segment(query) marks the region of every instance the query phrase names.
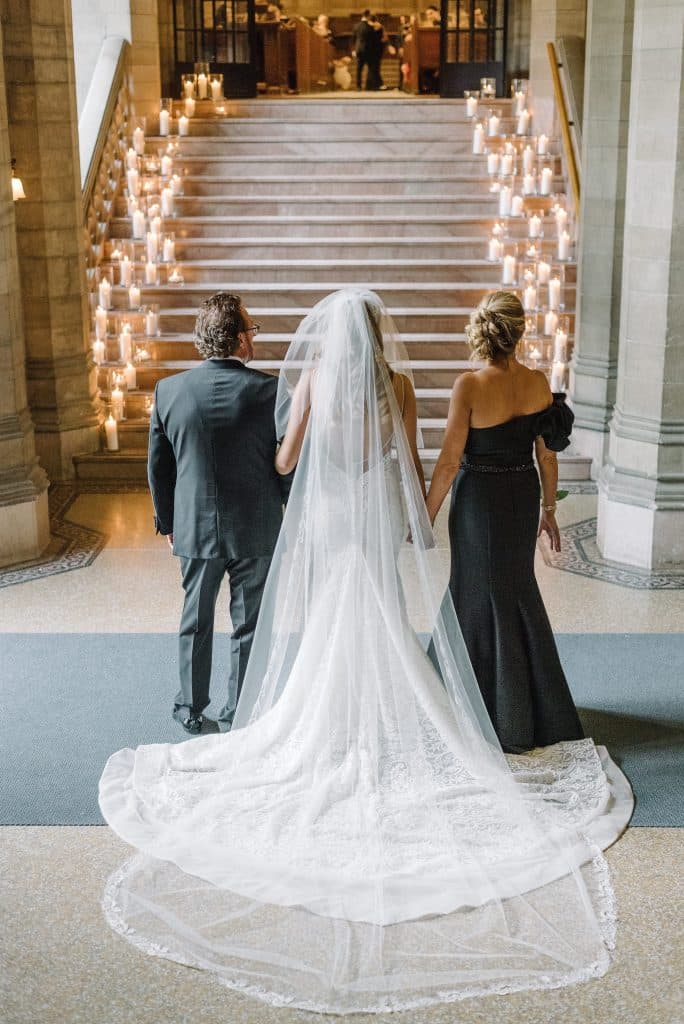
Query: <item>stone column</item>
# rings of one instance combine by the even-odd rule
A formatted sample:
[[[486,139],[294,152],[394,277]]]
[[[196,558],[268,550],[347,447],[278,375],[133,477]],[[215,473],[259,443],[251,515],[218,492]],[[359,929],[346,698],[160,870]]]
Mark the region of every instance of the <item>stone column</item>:
[[[73,477],[72,455],[98,449],[100,444],[95,372],[90,355],[82,205],[81,196],[70,0],[0,0],[3,24],[10,146],[21,172],[27,196],[16,209],[17,237],[27,361],[28,400],[36,430],[36,449],[52,480]]]
[[[35,448],[33,426],[27,406],[25,375],[25,355],[15,230],[14,207],[8,173],[11,157],[8,138],[4,67],[0,60],[0,566],[36,558],[49,543],[49,527],[46,474],[38,464]],[[0,54],[2,50],[2,26],[0,22]]]
[[[615,402],[622,275],[622,258],[631,71],[634,0],[588,0],[583,127],[582,131],[580,236],[578,258],[577,321],[575,348],[571,367],[570,386],[576,420],[573,434],[578,449],[592,458],[592,475],[597,476],[603,464],[608,444],[608,425]]]
[[[608,459],[599,479],[598,544],[604,557],[652,570],[684,566],[684,218],[684,6],[680,0],[635,0],[625,217],[617,395],[611,424]]]
[[[530,48],[530,83],[533,94],[533,106],[534,114],[533,129],[536,134],[542,132],[554,134],[554,93],[547,51],[547,42],[553,42],[562,37],[585,37],[585,14],[586,0],[531,0]]]
[[[159,16],[157,0],[130,0],[131,24],[131,47],[129,64],[131,75],[129,90],[132,98],[135,114],[139,116],[152,116],[155,132],[160,99],[162,95],[160,61]],[[180,87],[179,81],[175,86],[174,96]]]

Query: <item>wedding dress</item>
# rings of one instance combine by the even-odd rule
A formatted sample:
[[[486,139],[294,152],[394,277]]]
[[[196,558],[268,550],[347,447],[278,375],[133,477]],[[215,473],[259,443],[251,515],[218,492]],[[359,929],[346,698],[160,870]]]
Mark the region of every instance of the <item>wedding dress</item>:
[[[117,752],[109,759],[100,784],[101,810],[114,831],[140,851],[108,881],[103,904],[110,925],[144,951],[213,972],[220,981],[271,1003],[333,1013],[396,1010],[472,996],[560,986],[599,976],[608,968],[615,929],[613,894],[601,849],[617,838],[632,812],[629,785],[607,756],[587,740],[505,758],[485,711],[446,588],[389,371],[408,372],[408,364],[383,305],[374,293],[348,289],[327,298],[301,323],[281,373],[277,414],[281,437],[289,415],[302,416],[311,398],[310,418],[277,549],[271,567],[248,670],[232,733]],[[433,635],[433,661],[424,653],[425,636]]]

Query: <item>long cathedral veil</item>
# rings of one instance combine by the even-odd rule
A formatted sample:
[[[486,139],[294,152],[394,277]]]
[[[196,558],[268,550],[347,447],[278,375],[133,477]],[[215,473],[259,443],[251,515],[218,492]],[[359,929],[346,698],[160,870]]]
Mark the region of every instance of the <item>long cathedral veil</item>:
[[[297,331],[281,374],[277,412],[281,433],[290,417],[310,417],[267,585],[247,674],[231,734],[118,752],[109,760],[99,790],[103,812],[115,831],[142,851],[110,879],[104,904],[110,924],[147,951],[212,971],[228,986],[243,989],[272,1003],[338,1013],[400,1009],[479,994],[562,985],[599,975],[607,969],[613,930],[612,895],[605,863],[591,832],[610,800],[605,776],[592,741],[569,745],[548,759],[504,757],[486,713],[443,578],[396,396],[392,375],[408,368],[388,314],[374,293],[347,289],[321,302]],[[431,659],[424,651],[424,635],[434,639]]]

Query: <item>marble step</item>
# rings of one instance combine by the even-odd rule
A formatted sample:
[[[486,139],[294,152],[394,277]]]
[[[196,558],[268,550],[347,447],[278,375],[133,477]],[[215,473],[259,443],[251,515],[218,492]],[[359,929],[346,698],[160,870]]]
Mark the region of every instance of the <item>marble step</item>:
[[[410,145],[441,142],[452,139],[472,143],[472,122],[465,118],[457,118],[447,123],[418,119],[382,118],[372,123],[330,119],[323,121],[302,120],[246,119],[196,116],[190,119],[189,135],[178,137],[182,145],[207,140],[214,142],[254,142],[268,147],[269,143],[307,144],[320,139],[330,139],[342,142],[363,142],[376,145],[404,143]],[[502,120],[501,134],[511,135],[515,133],[516,120],[505,116]],[[165,137],[155,135],[153,130],[147,136],[148,144],[155,148],[165,143]]]
[[[257,176],[265,174],[286,175],[293,173],[310,177],[337,175],[344,173],[345,168],[359,177],[365,174],[376,176],[415,175],[418,166],[423,166],[427,175],[486,175],[486,162],[484,157],[465,153],[434,157],[431,152],[410,154],[404,149],[403,154],[377,156],[359,155],[355,147],[345,154],[334,156],[314,153],[310,156],[288,154],[275,156],[271,153],[248,155],[218,154],[209,142],[204,153],[197,153],[184,145],[175,163],[193,175]]]
[[[459,306],[454,304],[446,306],[430,304],[425,306],[390,304],[388,309],[400,334],[463,333],[473,306]],[[247,287],[241,287],[240,293],[253,319],[261,325],[262,332],[268,334],[292,334],[315,303],[299,306],[293,304],[260,306],[257,297],[251,296]],[[197,312],[197,304],[181,307],[162,307],[160,314],[160,326],[162,334],[190,333],[194,328]],[[574,331],[574,313],[567,310],[571,335]],[[403,302],[412,296],[402,294],[394,296]],[[322,292],[319,298],[335,290],[332,286]],[[122,308],[118,313],[124,319],[128,312]],[[392,293],[385,289],[380,294],[392,297]]]
[[[421,162],[426,156],[431,160],[459,157],[473,160],[472,132],[467,125],[457,129],[452,127],[439,138],[427,140],[403,137],[374,139],[339,136],[335,126],[331,126],[329,131],[307,138],[288,138],[274,139],[268,136],[257,138],[214,136],[198,133],[192,122],[191,133],[180,140],[179,162],[183,163],[190,157],[197,157],[207,154],[217,158],[224,156],[259,159],[266,157],[274,161],[283,158],[302,160],[337,160],[345,162],[349,158],[374,162],[394,158],[407,158],[412,152]],[[160,138],[147,140],[148,152],[157,152],[165,142]],[[480,165],[486,167],[485,157],[479,156]],[[499,139],[491,141],[494,146],[499,144]]]
[[[327,93],[311,97],[264,97],[248,100],[224,100],[220,105],[224,111],[223,117],[231,122],[243,120],[253,122],[303,121],[321,123],[375,124],[385,121],[428,121],[452,124],[466,121],[465,101],[461,99],[444,99],[432,96],[410,96],[406,94],[396,94],[345,99],[338,94]],[[510,112],[511,100],[506,97],[480,102],[480,112],[483,116],[490,107],[506,113]],[[215,105],[210,101],[199,101],[196,106],[196,120],[203,119],[216,120]]]
[[[313,196],[372,195],[420,196],[434,194],[480,194],[489,192],[490,179],[485,173],[468,175],[462,174],[419,176],[383,176],[331,174],[314,177],[294,174],[290,175],[261,175],[248,177],[225,175],[204,175],[184,174],[183,187],[185,196],[201,197],[220,196],[224,198],[233,195],[240,197],[268,195],[300,195],[309,199]]]
[[[464,334],[446,334],[403,335],[400,339],[406,347],[409,359],[446,359],[450,358],[468,359],[469,349]],[[158,362],[197,359],[193,335],[189,334],[173,336],[169,335],[145,341],[145,345],[154,360]],[[292,339],[292,334],[267,334],[259,333],[254,340],[255,359],[282,360]],[[116,357],[118,353],[118,341],[113,337],[110,342],[111,357]],[[100,371],[102,383],[106,376],[106,368]]]

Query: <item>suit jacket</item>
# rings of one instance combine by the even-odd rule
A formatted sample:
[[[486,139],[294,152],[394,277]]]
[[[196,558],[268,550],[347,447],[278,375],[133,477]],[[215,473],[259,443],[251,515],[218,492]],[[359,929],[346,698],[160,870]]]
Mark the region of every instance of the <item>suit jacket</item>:
[[[372,48],[372,39],[374,32],[369,23],[362,20],[356,26],[354,30],[354,48],[357,54],[366,55]]]
[[[275,471],[276,437],[274,415],[278,379],[248,367],[237,360],[210,359],[192,369],[157,382],[154,409],[151,418],[148,457],[148,477],[154,505],[156,532],[175,535],[173,549],[176,555],[198,558],[254,558],[272,555],[282,522],[282,507],[288,484]]]

